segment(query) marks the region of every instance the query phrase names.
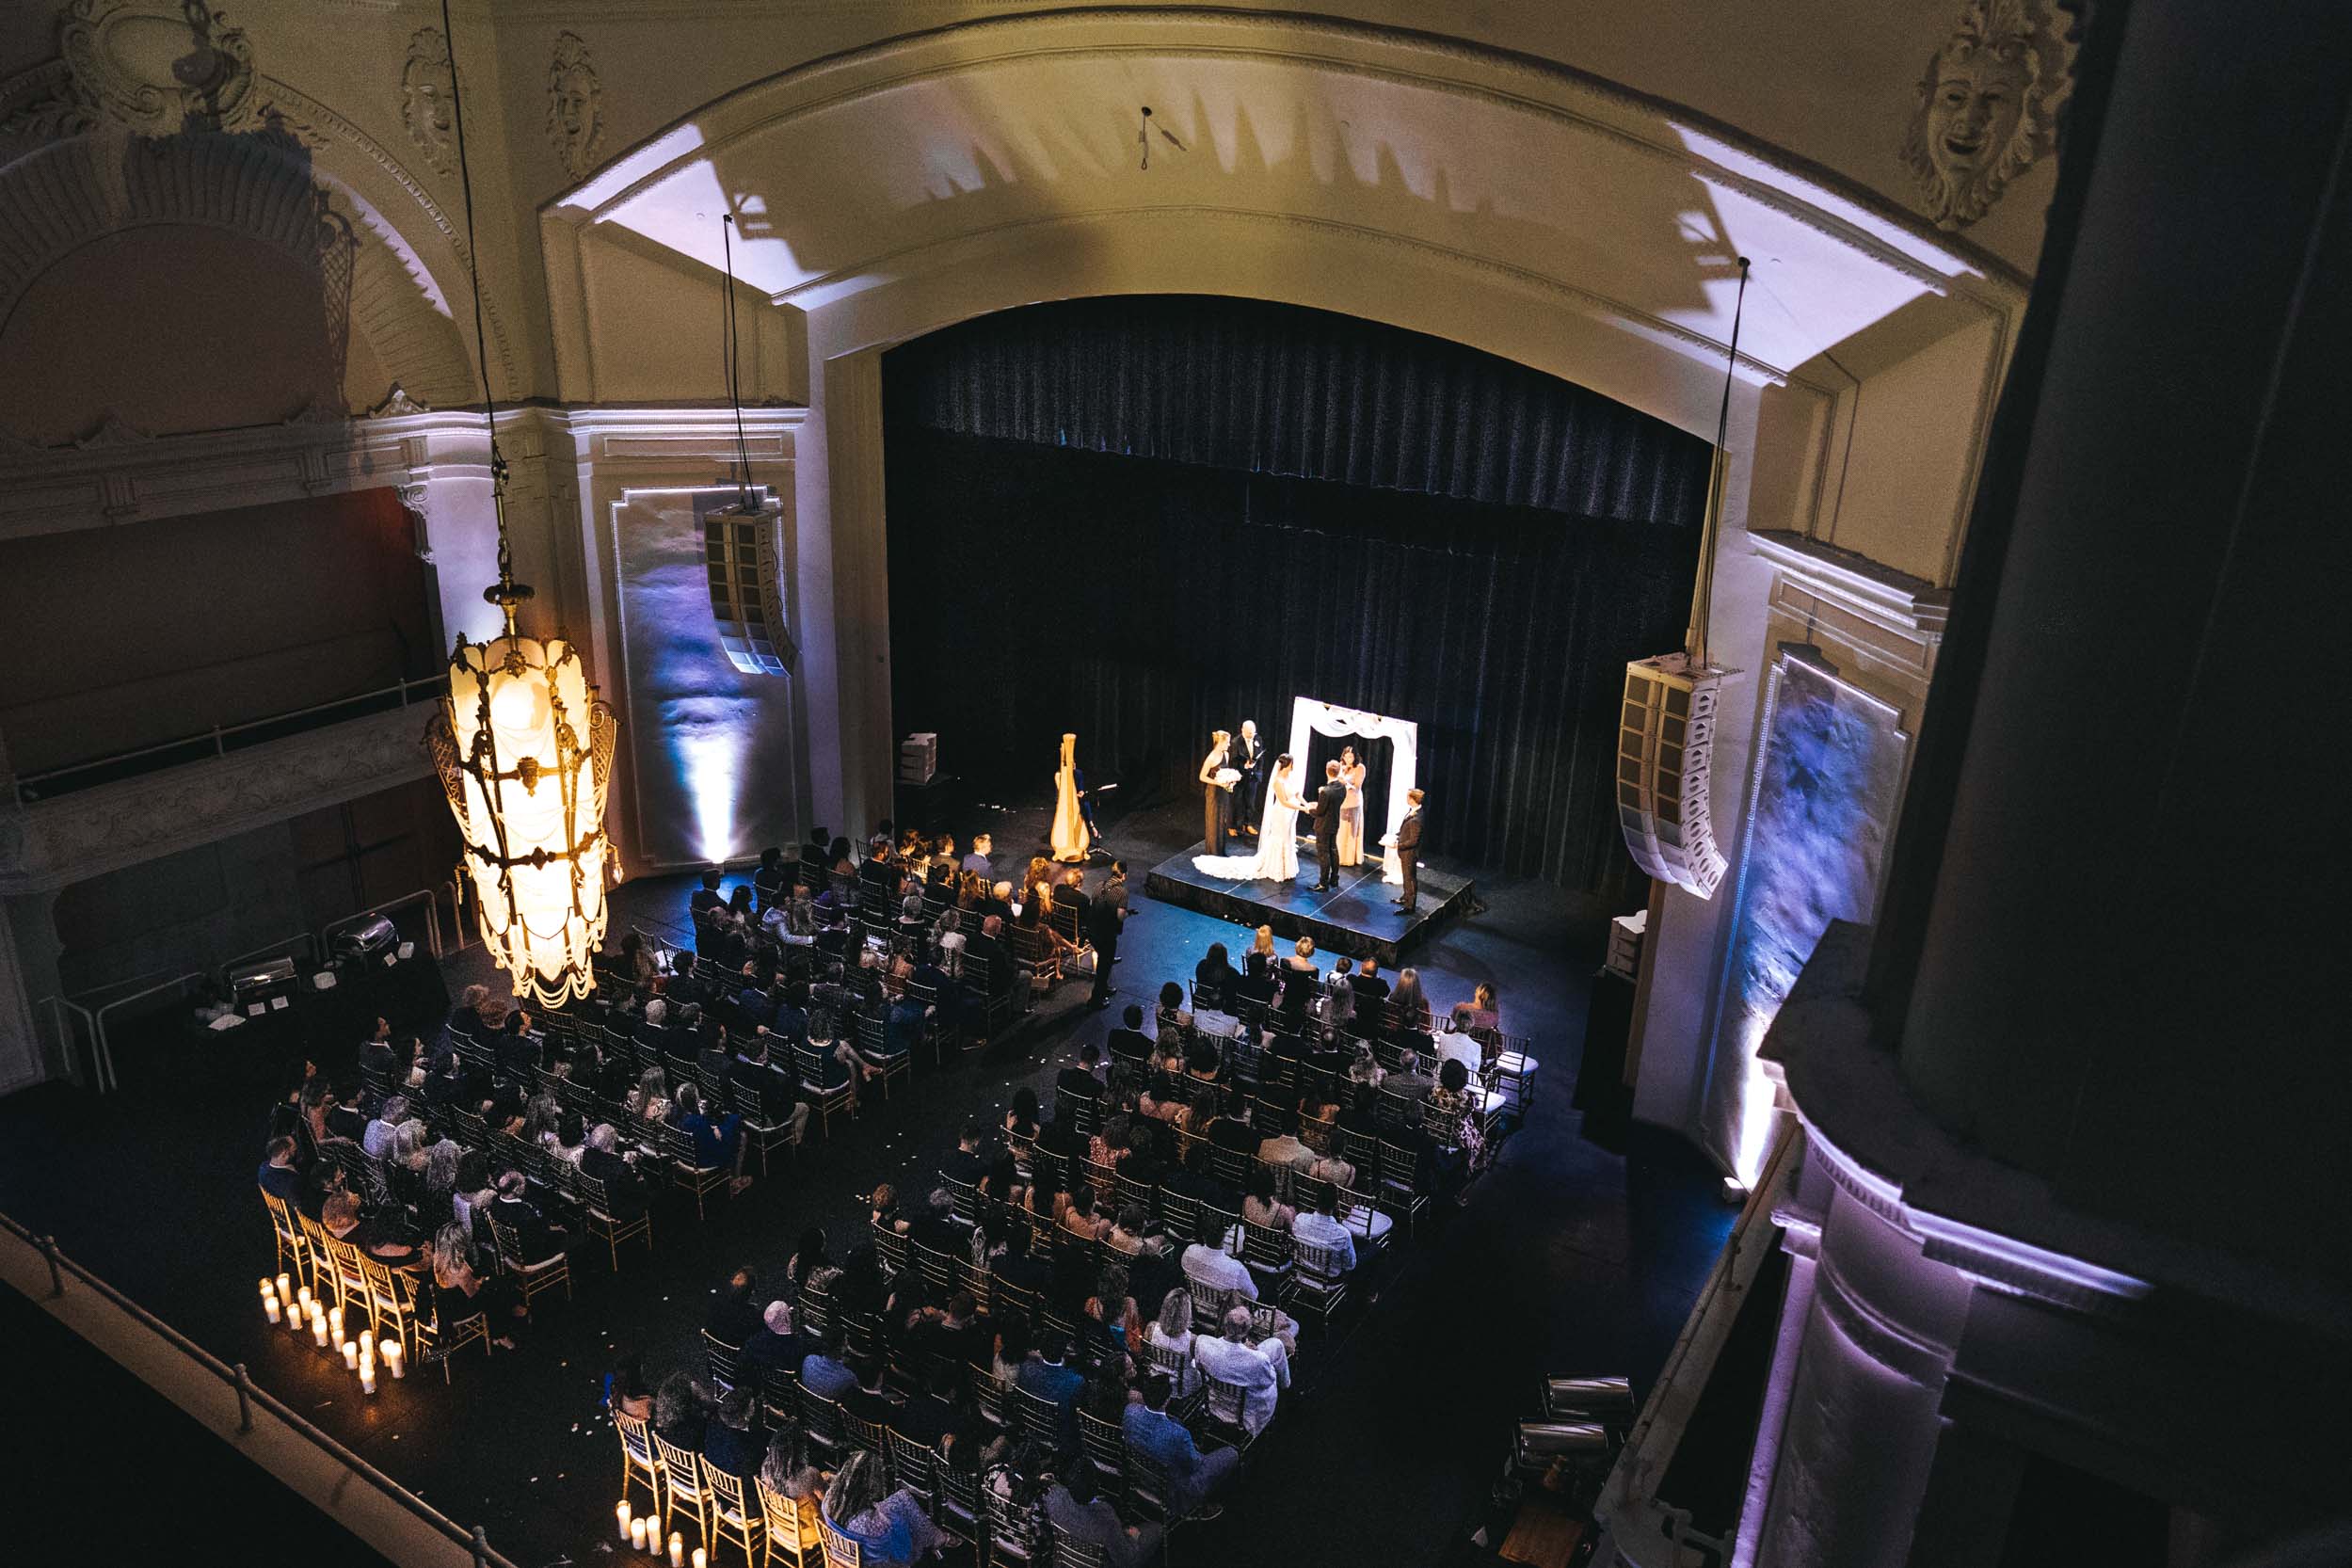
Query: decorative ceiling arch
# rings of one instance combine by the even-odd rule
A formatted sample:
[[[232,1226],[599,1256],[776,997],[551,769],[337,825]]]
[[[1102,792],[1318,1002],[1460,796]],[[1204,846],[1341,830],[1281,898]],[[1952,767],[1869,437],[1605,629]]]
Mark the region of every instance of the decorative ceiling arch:
[[[193,224],[241,232],[298,255],[318,255],[314,190],[323,190],[359,240],[351,277],[350,321],[392,379],[427,404],[463,404],[479,396],[472,347],[452,304],[465,294],[472,261],[465,240],[429,192],[397,158],[330,107],[266,75],[256,75],[235,125],[152,137],[109,120],[75,88],[69,62],[58,59],[0,85],[0,323],[36,279],[81,245],[108,232],[152,224]],[[485,297],[493,379],[506,400],[520,395],[522,384],[496,302]]]
[[[642,252],[648,243],[692,261],[696,280],[720,270],[720,214],[734,214],[733,272],[750,286],[817,319],[858,298],[954,272],[984,253],[1002,269],[992,287],[954,284],[974,310],[1025,302],[1022,256],[1133,244],[1186,248],[1245,232],[1251,263],[1278,248],[1300,278],[1316,261],[1385,249],[1402,270],[1542,301],[1642,344],[1662,376],[1721,376],[1741,254],[1758,263],[1740,347],[1747,378],[1773,382],[1895,312],[1927,298],[1952,328],[2015,310],[2020,288],[1890,203],[1696,114],[1553,64],[1430,36],[1300,16],[1152,7],[997,17],[890,40],[785,72],[726,94],[624,153],[544,210],[548,218]]]

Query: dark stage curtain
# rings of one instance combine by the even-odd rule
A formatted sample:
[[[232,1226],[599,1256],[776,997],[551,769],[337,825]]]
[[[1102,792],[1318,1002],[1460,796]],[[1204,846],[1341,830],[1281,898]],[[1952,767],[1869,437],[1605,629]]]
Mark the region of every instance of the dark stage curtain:
[[[1022,799],[1046,792],[1062,730],[1075,729],[1089,774],[1150,796],[1189,792],[1210,731],[1253,717],[1274,752],[1287,744],[1292,697],[1300,695],[1413,719],[1420,726],[1420,782],[1429,794],[1426,852],[1613,897],[1631,878],[1611,805],[1616,698],[1624,659],[1679,645],[1690,589],[1695,535],[1653,524],[1589,521],[1571,526],[1533,510],[897,429],[887,437],[895,712],[899,729],[938,731],[944,766]],[[1367,827],[1379,832],[1388,747],[1374,746]]]
[[[1329,312],[1249,299],[1153,295],[1054,302],[978,318],[892,350],[887,370],[893,424],[1538,508],[1573,515],[1696,527],[1703,515],[1709,466],[1705,442],[1602,395],[1464,344]]]
[[[1623,663],[1681,646],[1709,461],[1707,444],[1595,394],[1457,345],[1342,317],[1255,302],[1173,296],[1031,306],[916,341],[885,357],[886,463],[895,728],[939,733],[942,765],[1002,800],[1038,799],[1048,791],[1060,732],[1075,729],[1089,775],[1121,780],[1128,803],[1198,794],[1194,776],[1211,730],[1255,718],[1272,753],[1285,747],[1297,695],[1408,718],[1418,723],[1429,854],[1619,899],[1639,880],[1618,836],[1611,789]],[[1368,832],[1383,832],[1389,746],[1368,753]],[[1304,760],[1315,781],[1339,743],[1318,741]]]

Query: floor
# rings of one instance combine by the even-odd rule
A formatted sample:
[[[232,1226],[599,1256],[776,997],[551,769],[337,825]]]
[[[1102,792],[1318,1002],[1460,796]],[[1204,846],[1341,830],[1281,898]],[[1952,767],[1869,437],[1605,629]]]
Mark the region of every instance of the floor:
[[[123,1092],[103,1101],[54,1084],[0,1101],[0,1205],[227,1360],[248,1362],[257,1379],[462,1525],[486,1524],[492,1544],[520,1565],[585,1562],[607,1551],[618,1472],[614,1437],[598,1416],[599,1380],[622,1347],[641,1348],[656,1371],[691,1356],[712,1286],[739,1264],[776,1270],[803,1227],[814,1222],[847,1239],[863,1220],[858,1198],[880,1180],[922,1183],[966,1117],[998,1112],[1019,1083],[1042,1084],[1116,1016],[1088,1012],[1074,983],[1043,1006],[1010,1059],[927,1073],[740,1200],[717,1200],[707,1224],[660,1209],[655,1257],[626,1255],[616,1277],[600,1253],[575,1260],[576,1300],[548,1302],[521,1353],[458,1363],[453,1386],[413,1376],[362,1401],[349,1374],[261,1318],[253,1282],[271,1268],[268,1234],[250,1192],[264,1107],[250,1065],[172,1042],[120,1053]],[[1582,1142],[1569,1103],[1597,938],[1556,888],[1481,881],[1484,908],[1416,953],[1432,999],[1450,1003],[1482,979],[1498,984],[1506,1028],[1536,1037],[1543,1061],[1528,1121],[1464,1207],[1424,1240],[1375,1301],[1301,1350],[1299,1378],[1224,1519],[1179,1533],[1176,1563],[1437,1561],[1451,1556],[1481,1516],[1517,1416],[1545,1373],[1629,1373],[1640,1392],[1656,1372],[1736,1216],[1717,1201],[1712,1168],[1680,1141],[1638,1128],[1622,1156]],[[1141,1000],[1240,928],[1138,897],[1123,945],[1119,1001]],[[1105,823],[1112,850],[1141,868],[1182,848],[1196,822],[1172,808]],[[618,916],[647,930],[682,936],[685,880],[633,880],[616,893]],[[1007,875],[1043,840],[1045,811],[987,811]],[[446,965],[453,986],[476,976],[478,947]]]

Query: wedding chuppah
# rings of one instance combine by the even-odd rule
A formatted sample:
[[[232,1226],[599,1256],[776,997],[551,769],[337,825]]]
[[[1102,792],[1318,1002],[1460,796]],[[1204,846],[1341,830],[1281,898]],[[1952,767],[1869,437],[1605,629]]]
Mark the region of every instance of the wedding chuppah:
[[[1253,721],[1213,731],[1196,774],[1204,803],[1203,842],[1154,867],[1145,883],[1152,897],[1249,925],[1266,924],[1281,937],[1311,936],[1322,950],[1395,963],[1432,928],[1470,906],[1473,890],[1469,879],[1418,862],[1424,819],[1443,820],[1445,803],[1422,801],[1416,785],[1417,725],[1412,721],[1301,696],[1294,698],[1286,751],[1258,744]],[[1384,742],[1389,749],[1384,788],[1371,792],[1370,748]],[[1309,762],[1316,736],[1344,741],[1337,758]],[[1416,861],[1409,878],[1399,844]]]

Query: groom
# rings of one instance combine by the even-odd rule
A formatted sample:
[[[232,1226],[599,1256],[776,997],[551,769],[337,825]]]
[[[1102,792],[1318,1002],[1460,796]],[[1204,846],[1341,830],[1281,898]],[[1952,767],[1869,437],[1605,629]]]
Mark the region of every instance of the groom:
[[[1338,864],[1337,835],[1340,818],[1345,807],[1347,789],[1341,778],[1341,765],[1336,759],[1326,763],[1325,781],[1319,791],[1313,808],[1320,880],[1314,885],[1317,890],[1329,890],[1336,888]]]

